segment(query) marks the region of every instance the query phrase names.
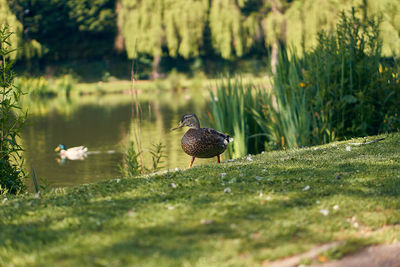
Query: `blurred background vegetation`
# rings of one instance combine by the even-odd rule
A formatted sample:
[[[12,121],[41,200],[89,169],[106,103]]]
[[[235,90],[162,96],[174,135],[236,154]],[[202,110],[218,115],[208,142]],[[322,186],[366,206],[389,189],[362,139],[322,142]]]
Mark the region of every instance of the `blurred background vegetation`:
[[[89,81],[97,81],[106,77],[129,79],[130,60],[136,59],[138,64],[137,70],[139,79],[163,77],[173,69],[191,76],[201,72],[214,77],[217,73],[236,72],[250,72],[254,74],[263,74],[270,67],[275,68],[278,48],[292,46],[298,56],[318,44],[317,33],[322,30],[333,31],[339,19],[340,12],[354,7],[360,10],[357,15],[363,22],[373,17],[381,17],[380,31],[383,43],[382,55],[389,58],[400,53],[400,2],[396,0],[375,1],[371,0],[242,0],[55,0],[0,0],[0,24],[8,24],[15,34],[11,41],[14,47],[20,48],[14,56],[17,61],[16,69],[17,73],[48,76],[70,74],[80,80]]]

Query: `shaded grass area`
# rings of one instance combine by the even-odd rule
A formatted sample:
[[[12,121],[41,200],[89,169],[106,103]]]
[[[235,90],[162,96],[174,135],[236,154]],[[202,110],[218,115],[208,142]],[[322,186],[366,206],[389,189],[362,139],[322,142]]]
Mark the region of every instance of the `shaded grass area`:
[[[204,266],[250,266],[303,252],[315,245],[340,240],[346,241],[343,246],[324,254],[331,258],[337,258],[347,253],[355,251],[368,244],[393,242],[400,239],[399,225],[400,221],[400,133],[367,138],[373,140],[383,136],[387,139],[377,143],[362,145],[355,145],[350,143],[362,143],[365,139],[357,139],[310,148],[271,152],[224,163],[199,166],[189,170],[161,173],[155,175],[113,180],[87,185],[44,192],[41,199],[29,194],[11,198],[0,205],[0,265],[55,265],[62,266],[91,265],[124,266],[128,265],[153,266],[183,266],[187,265]],[[223,193],[228,186],[232,193]],[[326,216],[322,214],[321,209],[329,212]]]

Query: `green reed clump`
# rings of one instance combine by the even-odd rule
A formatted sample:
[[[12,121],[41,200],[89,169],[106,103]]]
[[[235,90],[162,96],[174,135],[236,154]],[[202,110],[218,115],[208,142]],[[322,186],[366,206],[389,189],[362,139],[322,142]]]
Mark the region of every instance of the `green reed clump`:
[[[165,145],[162,144],[162,142],[160,142],[156,144],[153,144],[153,148],[150,151],[150,153],[152,157],[152,172],[160,170],[163,166],[161,165],[164,163],[163,158],[165,155],[164,156],[164,151]]]
[[[19,77],[21,78],[16,79],[16,84],[23,92],[27,93],[29,97],[36,98],[45,98],[54,97],[57,95],[56,91],[52,88],[51,87],[48,80],[47,79],[43,77],[33,78],[23,77]]]
[[[227,133],[234,138],[233,146],[228,146],[227,153],[227,157],[240,157],[251,153],[253,154],[261,152],[264,146],[264,137],[260,134],[260,129],[252,113],[252,109],[261,110],[261,103],[257,100],[261,90],[249,83],[245,83],[239,78],[232,79],[228,77],[220,80],[217,84],[217,89],[215,93],[210,91],[211,100],[209,104],[210,111],[209,116],[210,121],[213,127],[218,130]]]
[[[132,140],[128,145],[126,153],[124,155],[123,161],[123,165],[120,166],[120,171],[123,176],[130,177],[140,174],[141,170],[141,165],[139,161],[140,153],[136,151],[135,146],[135,144]]]
[[[71,94],[72,89],[76,83],[76,81],[72,75],[66,74],[66,75],[59,77],[56,79],[55,84],[56,91],[58,94],[59,95],[63,95],[68,98],[70,97],[70,92]]]
[[[34,77],[36,78],[22,77],[16,79],[16,84],[22,91],[26,93],[32,98],[50,98],[60,96],[64,96],[68,98],[74,85],[76,84],[76,80],[70,75],[65,75],[53,80],[49,80],[44,77]]]
[[[379,22],[374,19],[362,22],[357,18],[354,9],[351,14],[347,16],[343,11],[335,32],[331,34],[320,32],[317,46],[311,51],[304,54],[303,58],[298,58],[294,52],[289,58],[287,51],[282,51],[278,61],[277,72],[274,77],[273,96],[266,96],[265,101],[269,107],[261,113],[256,113],[263,128],[268,134],[271,141],[279,147],[292,147],[305,146],[324,143],[353,136],[362,136],[371,135],[386,131],[393,131],[400,128],[400,120],[398,112],[398,104],[400,100],[400,86],[397,65],[385,62],[381,56],[382,43],[379,37]]]
[[[163,158],[165,157],[164,150],[165,146],[161,142],[154,144],[152,149],[149,151],[151,155],[152,159],[152,167],[150,168],[143,167],[140,161],[140,157],[143,152],[137,149],[135,144],[132,140],[128,146],[125,155],[124,153],[123,163],[120,167],[120,171],[122,176],[129,177],[135,176],[143,173],[143,168],[147,173],[154,172],[159,170],[163,167],[162,164],[164,163]]]
[[[9,56],[14,50],[11,49],[8,40],[12,33],[9,31],[7,26],[2,26],[0,29],[0,55],[1,59],[0,68],[0,99],[1,103],[0,108],[0,190],[0,194],[4,191],[11,193],[17,193],[24,189],[23,179],[25,176],[23,169],[23,157],[21,153],[23,149],[19,144],[17,139],[21,131],[22,126],[25,120],[25,115],[18,115],[19,113],[14,111],[21,109],[19,105],[19,100],[22,93],[20,89],[14,85],[14,80],[15,76],[12,69],[13,63],[9,61]]]

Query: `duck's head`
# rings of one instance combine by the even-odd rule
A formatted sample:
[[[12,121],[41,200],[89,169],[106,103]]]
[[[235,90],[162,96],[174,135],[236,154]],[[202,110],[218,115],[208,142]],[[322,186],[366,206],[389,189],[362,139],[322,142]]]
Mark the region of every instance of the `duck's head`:
[[[60,144],[56,147],[55,151],[58,152],[64,150],[66,150],[66,148],[64,144]]]
[[[194,114],[184,114],[181,119],[178,126],[174,128],[170,129],[173,130],[175,130],[185,126],[192,128],[198,129],[200,128],[200,124],[198,119],[196,115]]]

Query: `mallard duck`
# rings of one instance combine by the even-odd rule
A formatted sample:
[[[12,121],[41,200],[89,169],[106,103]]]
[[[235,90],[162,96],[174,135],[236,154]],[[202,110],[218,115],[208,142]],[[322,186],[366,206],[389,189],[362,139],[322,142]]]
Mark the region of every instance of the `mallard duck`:
[[[74,147],[66,149],[66,146],[63,144],[61,144],[56,147],[55,151],[60,153],[60,157],[62,158],[66,158],[72,160],[82,159],[86,156],[86,152],[88,151],[87,147],[83,146]]]
[[[192,157],[189,168],[193,165],[195,158],[211,158],[217,156],[217,162],[220,163],[220,155],[224,152],[228,145],[234,139],[229,136],[211,128],[201,128],[198,118],[195,114],[184,114],[179,124],[176,128],[172,128],[171,130],[175,130],[185,126],[191,128],[186,132],[181,141],[181,145],[184,152]]]

